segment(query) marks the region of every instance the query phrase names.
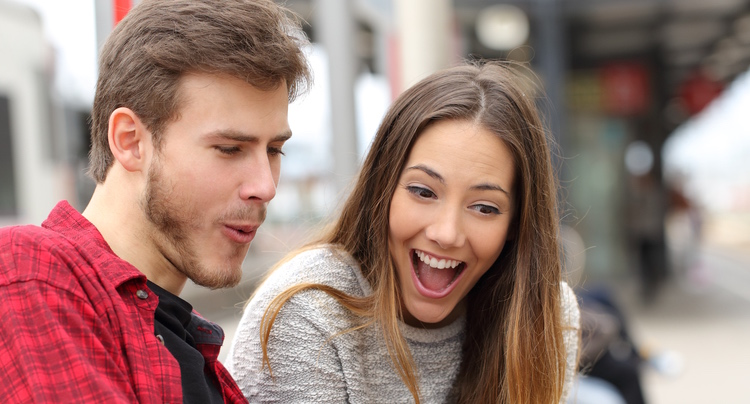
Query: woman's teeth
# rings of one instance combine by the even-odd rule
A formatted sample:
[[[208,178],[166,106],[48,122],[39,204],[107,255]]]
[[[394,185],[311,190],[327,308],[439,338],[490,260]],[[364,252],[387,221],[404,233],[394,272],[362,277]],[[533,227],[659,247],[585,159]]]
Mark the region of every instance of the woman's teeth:
[[[439,269],[450,268],[454,268],[458,266],[462,261],[441,259],[439,260],[433,257],[431,257],[425,253],[421,251],[417,251],[416,254],[420,260],[431,267]]]

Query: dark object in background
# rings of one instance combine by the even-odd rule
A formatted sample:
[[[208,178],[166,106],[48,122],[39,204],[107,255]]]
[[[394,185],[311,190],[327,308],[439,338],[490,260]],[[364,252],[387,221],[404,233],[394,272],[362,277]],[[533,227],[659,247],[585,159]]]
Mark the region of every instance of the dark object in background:
[[[613,385],[619,392],[627,404],[645,404],[641,381],[641,369],[645,361],[640,354],[629,334],[625,318],[607,291],[603,289],[581,290],[576,291],[580,301],[582,338],[580,365],[581,373],[587,376],[601,379]]]

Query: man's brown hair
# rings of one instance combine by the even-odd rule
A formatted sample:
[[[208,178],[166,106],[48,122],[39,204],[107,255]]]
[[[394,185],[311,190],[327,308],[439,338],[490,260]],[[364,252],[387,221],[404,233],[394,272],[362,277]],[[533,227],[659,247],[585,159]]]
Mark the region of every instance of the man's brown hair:
[[[108,145],[108,128],[109,116],[116,108],[126,107],[132,110],[153,134],[153,143],[158,149],[165,125],[178,117],[180,102],[178,91],[180,80],[186,73],[222,74],[238,78],[261,90],[272,90],[286,84],[290,102],[307,89],[312,77],[302,48],[308,43],[298,23],[287,10],[269,0],[142,0],[114,29],[102,49],[99,64],[99,73],[92,113],[90,164],[89,173],[99,183],[103,183],[114,159]]]

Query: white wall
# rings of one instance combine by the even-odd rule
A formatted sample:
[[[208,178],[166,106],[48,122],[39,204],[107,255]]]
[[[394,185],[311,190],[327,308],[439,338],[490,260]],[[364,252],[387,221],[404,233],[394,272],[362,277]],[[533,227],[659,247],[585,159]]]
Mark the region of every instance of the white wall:
[[[0,93],[10,99],[11,136],[18,214],[14,217],[0,217],[0,225],[19,223],[41,223],[58,200],[72,196],[73,184],[69,181],[70,169],[54,162],[52,139],[52,104],[49,85],[53,67],[53,55],[44,38],[41,22],[37,14],[27,7],[0,0],[0,78]]]

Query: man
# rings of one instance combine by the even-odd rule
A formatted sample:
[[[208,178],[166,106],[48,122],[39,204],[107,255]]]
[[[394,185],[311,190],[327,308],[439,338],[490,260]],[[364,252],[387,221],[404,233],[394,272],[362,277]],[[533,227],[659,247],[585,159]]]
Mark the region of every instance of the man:
[[[282,147],[291,134],[287,119],[288,103],[309,84],[309,70],[301,48],[306,42],[297,25],[272,0],[142,0],[115,29],[102,49],[99,78],[93,108],[90,171],[98,185],[82,215],[65,202],[59,202],[42,226],[19,226],[0,229],[0,395],[4,402],[104,402],[109,403],[246,402],[233,380],[217,359],[223,338],[221,328],[195,314],[189,304],[178,297],[188,279],[212,289],[237,285],[241,275],[241,264],[278,184]]]

